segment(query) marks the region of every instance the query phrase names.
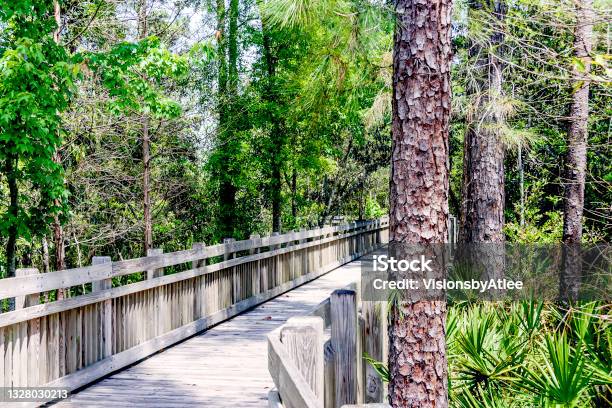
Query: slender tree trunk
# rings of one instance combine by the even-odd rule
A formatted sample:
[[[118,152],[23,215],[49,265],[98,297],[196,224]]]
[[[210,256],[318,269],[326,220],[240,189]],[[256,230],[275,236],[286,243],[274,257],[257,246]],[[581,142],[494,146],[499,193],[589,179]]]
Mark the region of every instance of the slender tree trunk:
[[[524,181],[524,169],[522,157],[522,143],[519,142],[518,149],[518,161],[519,179],[520,201],[520,226],[524,228],[525,222],[525,204]]]
[[[431,0],[426,2],[415,0],[396,0],[397,23],[395,27],[393,67],[392,130],[393,141],[390,192],[390,240],[392,245],[405,244],[429,245],[445,242],[447,236],[449,172],[448,165],[448,141],[450,110],[451,0]],[[446,301],[441,300],[418,300],[393,304],[389,329],[389,401],[393,407],[447,407],[447,365],[445,343]]]
[[[45,234],[42,238],[42,257],[43,269],[43,273],[49,273],[50,271],[49,249],[47,237]],[[43,295],[44,297],[44,303],[48,303],[49,301],[49,292],[45,291]]]
[[[469,263],[474,279],[502,279],[505,275],[504,215],[505,195],[505,184],[504,166],[505,152],[501,129],[504,122],[503,113],[497,108],[503,95],[503,65],[499,58],[504,43],[503,28],[506,12],[505,0],[471,1],[468,17],[477,21],[486,20],[493,32],[486,46],[476,43],[470,47],[470,54],[473,64],[471,71],[475,79],[467,90],[473,102],[473,106],[468,118],[468,127],[464,141],[464,157],[460,235],[461,242],[465,244],[460,249],[462,260]],[[493,300],[505,292],[493,291],[484,294],[487,299]],[[478,12],[483,14],[474,16]]]
[[[571,300],[576,298],[581,272],[580,246],[582,238],[582,221],[584,205],[584,196],[586,172],[586,159],[588,128],[589,90],[590,84],[588,78],[591,66],[590,54],[592,47],[593,25],[593,17],[592,0],[578,0],[574,2],[576,9],[576,25],[574,35],[574,56],[583,62],[584,70],[573,69],[573,89],[572,102],[570,112],[570,124],[568,134],[568,150],[566,158],[564,204],[563,242],[565,247],[563,261],[563,276],[561,280],[561,300]]]
[[[143,163],[143,206],[144,228],[144,250],[145,256],[149,249],[153,246],[151,209],[150,184],[151,161],[150,154],[150,148],[149,127],[148,118],[144,115],[141,121],[142,125],[142,141]]]
[[[592,33],[593,29],[592,6],[592,0],[580,0],[575,2],[576,6],[576,25],[574,37],[574,55],[584,63],[584,70],[580,73],[575,67],[573,83],[575,85],[570,112],[570,125],[568,133],[568,150],[566,160],[564,219],[563,241],[568,244],[581,242],[582,233],[582,220],[584,204],[584,195],[586,167],[587,132],[589,101],[589,82],[587,77],[590,72],[590,54],[592,46]]]
[[[151,183],[150,179],[151,175],[151,142],[149,130],[149,118],[147,114],[143,114],[141,118],[142,144],[142,153],[143,171],[142,175],[143,209],[143,222],[144,226],[143,249],[144,256],[148,251],[153,245],[152,225],[151,204]],[[139,0],[137,11],[138,17],[138,39],[141,40],[147,37],[148,33],[148,29],[147,0]]]
[[[49,252],[47,236],[45,234],[42,238],[42,255],[43,269],[43,273],[49,273],[50,271]]]
[[[54,250],[55,260],[55,270],[57,271],[66,269],[64,233],[59,214],[54,214],[53,231]],[[54,16],[57,27],[53,34],[55,43],[59,43],[61,31],[61,8],[58,1],[54,1]],[[58,289],[57,294],[57,300],[63,299],[64,297],[69,296],[69,289]],[[52,159],[57,163],[61,163],[61,158],[59,152],[55,152]],[[60,207],[60,201],[56,198],[55,203],[56,207]]]
[[[295,221],[297,218],[297,171],[294,166],[292,170],[291,187],[291,211],[292,217]]]
[[[6,174],[9,190],[9,200],[10,198],[8,212],[13,220],[8,229],[8,236],[6,248],[7,270],[7,277],[15,277],[16,267],[16,243],[18,235],[17,220],[19,213],[19,196],[16,173],[18,164],[18,157],[14,154],[8,154],[5,160]],[[15,298],[9,298],[8,310],[14,310],[15,306]]]
[[[224,1],[217,1],[218,27],[217,31],[218,41],[218,53],[220,58],[219,75],[219,138],[222,143],[220,147],[221,151],[219,197],[220,219],[219,225],[221,237],[232,237],[235,231],[234,224],[236,220],[236,197],[237,191],[236,182],[237,170],[231,164],[239,147],[234,131],[238,113],[237,111],[238,55],[237,30],[238,24],[238,0],[231,0],[228,17],[228,28],[227,39],[225,39],[225,20],[226,14]]]
[[[228,27],[228,91],[231,97],[235,99],[237,95],[238,75],[238,7],[239,3],[238,0],[230,0],[230,5]],[[232,100],[232,105],[235,106],[235,100]]]
[[[269,115],[268,119],[272,126],[270,138],[272,141],[272,146],[268,153],[270,158],[270,176],[269,185],[270,197],[272,209],[272,231],[281,232],[282,228],[282,170],[284,158],[282,154],[284,142],[282,131],[281,121],[276,112],[271,111]],[[272,104],[278,104],[278,98],[276,90],[276,70],[277,60],[274,55],[272,47],[272,40],[267,23],[261,18],[262,30],[262,42],[263,54],[266,65],[267,80],[265,90],[264,99]],[[260,0],[258,3],[260,14],[262,14],[262,5]],[[294,208],[294,201],[292,196],[292,215]]]
[[[279,163],[275,163],[272,167],[272,179],[270,180],[270,184],[272,200],[272,232],[281,232],[282,225],[281,224],[281,211],[282,197],[281,192],[282,186],[281,169],[281,165]],[[278,160],[274,160],[275,162]]]

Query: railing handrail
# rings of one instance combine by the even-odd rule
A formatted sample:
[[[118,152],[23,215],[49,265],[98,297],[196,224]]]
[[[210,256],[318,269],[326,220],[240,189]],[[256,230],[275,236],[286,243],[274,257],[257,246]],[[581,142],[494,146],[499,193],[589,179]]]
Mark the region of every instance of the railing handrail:
[[[0,363],[0,385],[7,387],[40,386],[66,387],[73,390],[129,365],[320,276],[378,247],[385,239],[388,219],[380,219],[343,225],[262,237],[253,234],[249,240],[235,241],[228,239],[221,244],[207,246],[195,242],[192,249],[165,254],[159,249],[150,250],[147,257],[112,262],[109,256],[93,257],[91,266],[42,274],[36,269],[17,269],[15,278],[0,279],[0,298],[15,297],[15,310],[0,314]],[[41,295],[48,290],[67,288],[91,282],[91,292],[72,297],[41,303]],[[111,278],[144,271],[143,280],[112,286]],[[164,268],[180,264],[177,273],[164,274]],[[310,393],[297,391],[305,403],[312,400]]]
[[[321,239],[291,246],[248,255],[195,268],[169,275],[165,275],[142,281],[60,300],[33,306],[0,314],[0,328],[28,320],[119,297],[215,272],[219,270],[259,260],[357,235],[372,229],[385,228],[387,224],[384,220],[372,220],[355,228],[368,227],[365,229],[346,233],[326,238],[320,235]],[[231,249],[230,253],[236,252],[232,245],[242,242],[258,240],[253,239],[215,245],[197,250],[182,251],[140,258],[126,261],[110,262],[85,268],[81,268],[43,274],[30,275],[0,280],[0,296],[10,292],[14,296],[19,296],[72,286],[133,273],[207,259],[228,252],[217,253],[216,248],[221,246]],[[124,268],[125,262],[140,261],[139,266],[134,269]],[[241,250],[255,249],[277,244],[275,239],[274,244],[245,247]],[[87,275],[66,276],[78,270]],[[176,253],[180,256],[180,261],[169,262]],[[297,236],[302,240],[304,235],[290,233],[285,236]],[[182,255],[190,251],[195,254],[186,258]],[[336,231],[350,231],[354,228],[341,228]],[[207,248],[215,248],[213,254],[207,253]],[[116,272],[115,264],[120,264],[120,272]],[[282,242],[290,242],[295,240],[290,239]],[[282,237],[278,235],[270,238]]]
[[[383,218],[375,220],[356,222],[340,226],[319,228],[312,230],[301,231],[244,240],[227,242],[203,247],[126,260],[117,261],[77,268],[51,272],[43,274],[37,274],[0,279],[0,299],[27,295],[51,290],[64,288],[125,275],[197,261],[205,260],[226,254],[280,245],[300,240],[317,238],[322,239],[329,234],[374,227],[384,227],[389,222]],[[264,258],[308,247],[308,243],[272,250],[258,254],[245,256],[214,264],[223,267],[235,266],[242,263]],[[202,271],[199,275],[214,271],[201,267]],[[6,325],[1,322],[6,320],[0,314],[0,327]],[[310,241],[320,245],[320,241]],[[342,238],[336,235],[335,239]]]
[[[271,391],[273,399],[278,400],[276,407],[280,406],[309,408],[362,407],[389,407],[383,401],[384,394],[382,380],[372,374],[359,353],[368,352],[366,341],[371,348],[374,343],[380,343],[379,352],[384,353],[384,331],[379,332],[383,337],[378,337],[371,327],[365,328],[363,324],[376,325],[378,330],[383,329],[385,316],[384,310],[375,308],[384,306],[384,302],[364,302],[359,297],[359,282],[354,282],[341,289],[336,290],[308,312],[305,316],[313,317],[320,320],[324,345],[316,350],[325,356],[324,367],[315,373],[310,366],[311,374],[324,381],[324,389],[321,396],[321,391],[308,401],[303,396],[312,396],[314,391],[305,381],[302,371],[305,357],[314,351],[301,349],[285,350],[282,337],[283,330],[290,324],[285,324],[268,334],[269,350],[269,368],[278,390]],[[342,360],[335,361],[338,357],[334,344],[344,344],[350,337],[353,341],[353,356],[350,351]],[[372,394],[364,395],[369,387],[363,381],[369,381],[376,385]],[[340,372],[343,375],[352,385],[338,383],[336,379]],[[337,399],[340,395],[349,400],[354,399],[347,404],[364,404],[365,405],[348,405]],[[337,303],[343,296],[349,302],[341,306],[332,300],[334,294]],[[349,324],[351,311],[358,318]],[[314,337],[304,342],[313,344]],[[292,326],[301,324],[296,321]],[[334,334],[334,325],[338,325]],[[277,367],[283,367],[282,371]]]

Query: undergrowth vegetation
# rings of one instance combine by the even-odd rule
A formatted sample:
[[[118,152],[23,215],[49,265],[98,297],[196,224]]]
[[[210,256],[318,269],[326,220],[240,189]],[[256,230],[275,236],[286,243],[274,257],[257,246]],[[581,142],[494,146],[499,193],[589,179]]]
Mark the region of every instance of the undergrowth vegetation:
[[[612,406],[612,333],[610,325],[609,306],[596,303],[588,303],[566,308],[534,301],[525,301],[508,304],[487,303],[457,304],[449,308],[447,324],[447,341],[452,404],[457,407],[565,407]]]
[[[465,302],[452,304],[448,310],[446,339],[449,368],[450,405],[459,408],[557,407],[612,407],[612,331],[609,313],[611,306],[593,302],[567,307],[532,300],[505,304],[492,302]],[[372,365],[386,383],[389,375],[385,365],[365,355],[365,360]]]

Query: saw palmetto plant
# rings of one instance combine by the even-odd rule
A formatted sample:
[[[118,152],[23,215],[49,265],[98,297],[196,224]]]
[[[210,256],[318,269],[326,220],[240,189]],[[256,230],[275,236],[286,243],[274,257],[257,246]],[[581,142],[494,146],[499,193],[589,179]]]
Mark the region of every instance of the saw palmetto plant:
[[[609,314],[609,306],[594,302],[576,305],[564,311],[554,304],[531,299],[513,303],[479,302],[464,301],[449,306],[447,321],[446,339],[449,368],[449,397],[451,406],[462,408],[533,407],[593,407],[612,406],[612,333]],[[373,367],[386,383],[389,379],[389,373],[385,364],[365,355],[364,360]]]

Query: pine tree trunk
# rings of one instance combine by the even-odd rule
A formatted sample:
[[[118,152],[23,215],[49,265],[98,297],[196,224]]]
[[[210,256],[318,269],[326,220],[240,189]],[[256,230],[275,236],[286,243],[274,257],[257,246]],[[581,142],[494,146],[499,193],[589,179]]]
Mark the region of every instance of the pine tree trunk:
[[[568,133],[568,150],[566,160],[564,219],[563,241],[568,244],[581,242],[582,233],[582,219],[584,204],[584,195],[586,166],[587,132],[589,101],[589,82],[586,78],[590,71],[590,54],[592,46],[592,33],[593,29],[592,6],[591,0],[576,1],[576,23],[574,43],[574,55],[584,63],[584,70],[580,73],[575,67],[573,73],[574,77],[573,82],[575,91],[572,96],[572,101],[570,113],[570,125]]]
[[[291,188],[291,210],[292,218],[294,219],[294,223],[297,218],[297,171],[295,167],[292,169]]]
[[[273,157],[272,176],[270,183],[272,203],[272,232],[281,232],[282,227],[281,222],[281,212],[282,196],[281,194],[282,184],[280,164],[278,158]]]
[[[588,128],[589,94],[590,53],[592,48],[593,22],[592,0],[577,0],[575,4],[576,10],[576,25],[574,35],[574,56],[582,62],[584,69],[573,68],[573,92],[570,113],[570,124],[568,134],[568,150],[566,158],[565,180],[563,242],[565,246],[563,264],[563,276],[561,280],[561,291],[560,296],[563,301],[576,299],[581,272],[580,246],[582,238],[582,224],[586,171],[586,159]]]
[[[447,235],[448,205],[448,137],[450,112],[451,0],[433,0],[425,2],[417,0],[396,0],[397,21],[395,29],[393,67],[392,129],[393,141],[390,193],[390,240],[392,244],[430,244],[443,243]],[[392,309],[389,330],[389,401],[393,407],[448,407],[447,388],[447,365],[445,343],[446,302],[442,300],[418,300],[396,304]]]
[[[504,217],[505,191],[504,161],[505,153],[502,129],[504,122],[504,113],[495,107],[501,106],[503,94],[503,65],[499,58],[504,43],[503,28],[506,12],[505,0],[496,0],[490,2],[470,1],[468,18],[477,21],[485,21],[492,33],[485,45],[475,43],[470,46],[470,56],[472,60],[471,74],[474,78],[467,90],[473,105],[468,117],[468,126],[464,141],[464,152],[460,238],[462,243],[467,244],[460,247],[462,261],[469,263],[474,279],[502,279],[505,275]],[[504,292],[485,292],[486,298],[492,300]]]
[[[468,128],[464,141],[464,167],[462,193],[461,232],[461,240],[466,243],[503,242],[504,208],[505,197],[504,182],[504,147],[500,127],[503,123],[503,116],[499,111],[494,109],[503,92],[502,64],[495,53],[500,53],[503,42],[502,27],[494,26],[490,42],[491,47],[489,51],[485,50],[477,44],[470,46],[474,62],[471,72],[475,77],[476,86],[467,89],[474,102],[473,113],[468,116]],[[503,1],[496,1],[491,4],[492,9],[484,11],[492,14],[490,21],[501,23],[505,19],[506,7]],[[483,10],[483,4],[472,1],[470,5],[470,11]]]

